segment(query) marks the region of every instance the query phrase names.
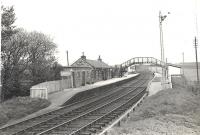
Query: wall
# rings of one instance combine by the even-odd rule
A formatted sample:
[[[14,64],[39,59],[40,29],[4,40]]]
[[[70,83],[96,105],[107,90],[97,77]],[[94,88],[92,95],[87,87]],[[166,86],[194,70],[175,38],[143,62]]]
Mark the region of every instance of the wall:
[[[90,74],[91,78],[91,81],[92,83],[104,80],[111,79],[112,78],[111,74],[111,70],[109,69],[104,69],[98,68],[100,69],[95,69],[91,71],[91,76]]]
[[[61,70],[61,74],[62,78],[64,78],[66,74],[67,75],[73,76],[73,79],[71,79],[75,82],[73,84],[75,85],[72,87],[77,87],[84,86],[84,85],[93,83],[103,80],[111,79],[111,69],[106,69],[108,68],[103,69],[101,68],[85,67],[65,67],[67,68],[62,71]],[[85,73],[85,77],[83,76]]]

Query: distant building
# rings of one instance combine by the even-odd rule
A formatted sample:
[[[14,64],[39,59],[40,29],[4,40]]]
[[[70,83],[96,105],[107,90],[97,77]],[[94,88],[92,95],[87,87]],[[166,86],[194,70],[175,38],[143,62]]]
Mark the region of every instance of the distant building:
[[[197,81],[197,76],[196,63],[194,62],[185,62],[184,64],[180,64],[181,68],[181,74],[185,74],[184,75],[188,81]],[[200,79],[200,61],[198,64],[199,77]]]
[[[61,75],[62,79],[66,79],[70,77],[72,80],[72,86],[75,87],[83,86],[86,84],[88,84],[103,80],[106,80],[111,78],[112,70],[111,66],[103,62],[100,56],[99,57],[97,60],[91,60],[87,59],[85,55],[83,54],[81,57],[70,66],[68,67],[64,67],[63,71],[61,71]]]

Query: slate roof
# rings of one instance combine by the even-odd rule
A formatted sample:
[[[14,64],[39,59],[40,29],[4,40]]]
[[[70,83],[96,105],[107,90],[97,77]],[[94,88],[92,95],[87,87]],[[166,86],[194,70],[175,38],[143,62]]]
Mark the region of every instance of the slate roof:
[[[86,59],[85,61],[92,66],[96,68],[112,68],[107,64],[102,61],[94,60],[93,60]]]

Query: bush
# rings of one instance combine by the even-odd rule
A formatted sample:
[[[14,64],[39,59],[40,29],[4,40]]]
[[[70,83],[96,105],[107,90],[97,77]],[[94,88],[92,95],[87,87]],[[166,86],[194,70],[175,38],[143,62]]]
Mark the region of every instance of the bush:
[[[3,125],[1,123],[5,123],[9,120],[7,116],[4,111],[3,107],[0,105],[0,126]]]
[[[2,103],[0,107],[0,125],[5,124],[7,121],[16,119],[21,118],[37,111],[46,107],[50,105],[50,102],[48,100],[36,98],[24,97],[15,97]]]

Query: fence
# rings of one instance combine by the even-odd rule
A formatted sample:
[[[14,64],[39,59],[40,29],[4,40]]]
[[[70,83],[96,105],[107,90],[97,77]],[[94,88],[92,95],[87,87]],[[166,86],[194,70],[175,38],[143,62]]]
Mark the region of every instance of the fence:
[[[182,88],[186,87],[187,83],[185,77],[181,74],[175,74],[171,75],[172,88],[179,87],[184,87]]]
[[[200,94],[200,85],[197,81],[193,81],[186,79],[184,75],[180,74],[181,75],[172,75],[172,83],[173,87],[172,85],[173,89],[175,86],[186,88],[193,91],[195,94]]]
[[[196,81],[187,81],[187,88],[191,90],[196,94],[200,94],[200,84]]]
[[[45,99],[48,99],[48,95],[47,88],[31,88],[30,95],[32,98],[37,97]]]
[[[70,76],[68,77],[67,78],[62,80],[52,81],[45,82],[35,85],[31,87],[30,92],[31,93],[30,96],[34,98],[35,97],[43,98],[47,99],[48,98],[48,94],[64,90],[65,89],[73,87],[71,85],[71,78]]]

